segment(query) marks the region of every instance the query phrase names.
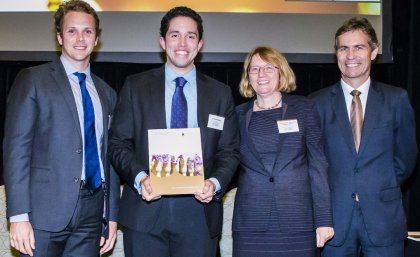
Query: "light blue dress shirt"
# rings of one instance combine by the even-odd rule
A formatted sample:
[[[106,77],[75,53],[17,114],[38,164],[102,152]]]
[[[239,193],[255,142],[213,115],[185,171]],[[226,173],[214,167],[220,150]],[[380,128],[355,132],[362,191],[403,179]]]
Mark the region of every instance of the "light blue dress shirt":
[[[95,121],[95,130],[97,142],[98,151],[98,155],[101,156],[103,137],[103,117],[101,103],[97,92],[92,79],[90,71],[90,63],[84,71],[80,71],[75,68],[64,56],[60,56],[60,59],[64,67],[65,71],[70,83],[71,88],[75,101],[79,119],[79,124],[81,129],[83,148],[84,150],[84,133],[83,108],[81,91],[79,83],[77,76],[72,73],[77,72],[81,72],[86,74],[86,86],[91,98],[94,107]],[[17,222],[29,221],[29,217],[28,213],[23,213],[10,217],[9,219],[10,223]],[[100,157],[99,159],[101,175],[102,180],[104,180],[104,170],[102,160]],[[83,156],[83,162],[81,174],[81,179],[84,180],[85,176],[84,154]]]
[[[197,111],[197,92],[196,73],[196,69],[193,65],[193,69],[187,73],[182,75],[178,74],[173,70],[165,63],[165,101],[166,123],[166,127],[170,129],[171,119],[171,114],[172,98],[176,88],[175,79],[178,77],[183,77],[187,82],[184,87],[183,91],[187,101],[188,111],[188,119],[187,123],[189,128],[198,128]],[[141,171],[135,178],[134,187],[141,193],[141,185],[140,183],[143,178],[147,176],[146,171]],[[221,188],[220,184],[216,178],[208,178],[216,185],[215,192],[219,192]]]
[[[166,64],[165,67],[165,104],[166,120],[166,124],[167,128],[170,128],[171,120],[171,112],[172,100],[174,92],[176,87],[175,80],[178,77],[183,77],[187,82],[184,87],[183,91],[187,101],[188,111],[188,119],[187,123],[189,128],[198,128],[197,115],[197,95],[196,72],[195,65],[192,70],[186,74],[180,75],[176,73]]]

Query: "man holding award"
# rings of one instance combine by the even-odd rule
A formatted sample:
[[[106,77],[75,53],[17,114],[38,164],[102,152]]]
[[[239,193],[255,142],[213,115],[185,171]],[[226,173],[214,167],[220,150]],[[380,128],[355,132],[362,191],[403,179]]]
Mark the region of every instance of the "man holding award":
[[[160,44],[166,55],[166,64],[159,68],[128,77],[121,91],[110,133],[110,144],[109,153],[113,164],[125,183],[120,206],[120,222],[124,227],[124,244],[125,256],[165,257],[170,256],[189,257],[212,257],[216,255],[218,238],[222,227],[222,198],[237,167],[239,155],[238,150],[239,142],[234,105],[229,87],[198,72],[194,65],[194,59],[203,45],[202,37],[203,29],[201,17],[194,11],[186,7],[176,7],[167,12],[161,21],[160,36]],[[156,173],[150,172],[151,150],[154,146],[149,140],[149,132],[158,129],[170,129],[176,131],[181,128],[196,129],[199,133],[204,180],[202,188],[189,194],[161,195],[155,192],[149,178]],[[171,154],[171,147],[182,144],[177,137],[167,141],[168,148],[166,154]],[[154,155],[154,167],[168,165],[164,162],[179,156],[162,158],[162,165],[159,164],[159,155]],[[159,179],[167,179],[173,177],[172,173],[159,173]],[[179,163],[188,162],[180,158]],[[179,137],[188,136],[188,132]],[[200,174],[200,172],[191,172],[191,174]],[[178,171],[182,169],[179,164]]]

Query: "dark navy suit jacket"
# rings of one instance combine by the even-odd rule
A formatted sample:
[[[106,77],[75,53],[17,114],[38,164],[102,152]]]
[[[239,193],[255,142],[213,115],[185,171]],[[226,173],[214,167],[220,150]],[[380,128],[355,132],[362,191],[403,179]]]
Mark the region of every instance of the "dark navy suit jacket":
[[[348,232],[355,203],[354,198],[357,193],[360,202],[360,206],[367,232],[372,243],[378,246],[385,246],[390,245],[397,240],[403,240],[407,235],[406,221],[402,203],[402,197],[400,186],[409,176],[415,166],[417,152],[414,114],[405,90],[371,80],[366,106],[360,147],[358,152],[356,152],[344,97],[340,83],[319,91],[311,96],[316,103],[320,114],[325,141],[325,151],[329,164],[329,175],[332,194],[333,211],[335,235],[329,244],[336,246],[343,244]]]
[[[148,149],[148,129],[166,129],[165,102],[165,78],[164,65],[162,67],[128,77],[120,94],[112,126],[110,132],[110,146],[109,151],[112,161],[125,183],[120,205],[120,222],[125,226],[138,231],[151,231],[158,217],[162,204],[160,200],[149,202],[144,201],[134,187],[135,178],[139,172],[149,170]],[[203,155],[203,162],[206,178],[213,177],[218,180],[223,191],[215,195],[209,204],[204,204],[204,210],[209,230],[212,237],[218,236],[221,232],[223,219],[222,198],[236,170],[239,159],[238,147],[239,141],[235,111],[232,96],[229,87],[209,77],[197,72],[197,118],[200,129]],[[207,127],[209,114],[217,115],[225,118],[222,131]]]
[[[328,186],[327,163],[323,151],[322,135],[318,116],[311,101],[305,97],[290,95],[283,93],[283,120],[297,120],[299,131],[279,134],[280,142],[275,163],[272,170],[264,166],[248,134],[248,128],[252,114],[253,100],[237,107],[241,139],[240,152],[240,171],[234,209],[233,226],[233,231],[264,231],[268,229],[271,209],[274,203],[279,215],[280,228],[286,232],[291,231],[314,231],[316,227],[332,226],[330,191]]]

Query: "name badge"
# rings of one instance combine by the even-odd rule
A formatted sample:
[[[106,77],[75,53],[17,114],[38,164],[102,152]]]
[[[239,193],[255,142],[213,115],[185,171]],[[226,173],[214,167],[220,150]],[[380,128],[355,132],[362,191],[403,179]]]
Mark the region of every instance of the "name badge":
[[[225,118],[220,116],[210,114],[209,117],[207,127],[210,128],[219,130],[223,130],[224,122]]]
[[[277,121],[277,123],[278,129],[280,134],[286,133],[299,132],[299,128],[298,126],[297,119],[293,119],[291,120],[281,120]]]

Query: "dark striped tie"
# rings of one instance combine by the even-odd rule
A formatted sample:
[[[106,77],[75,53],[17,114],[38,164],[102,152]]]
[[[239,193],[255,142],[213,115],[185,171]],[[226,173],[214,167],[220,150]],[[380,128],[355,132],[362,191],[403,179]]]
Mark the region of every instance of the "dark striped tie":
[[[359,149],[361,138],[363,123],[363,111],[361,101],[359,96],[361,92],[357,90],[354,90],[350,93],[353,97],[351,105],[350,116],[351,125],[355,144],[356,151],[360,150]]]

